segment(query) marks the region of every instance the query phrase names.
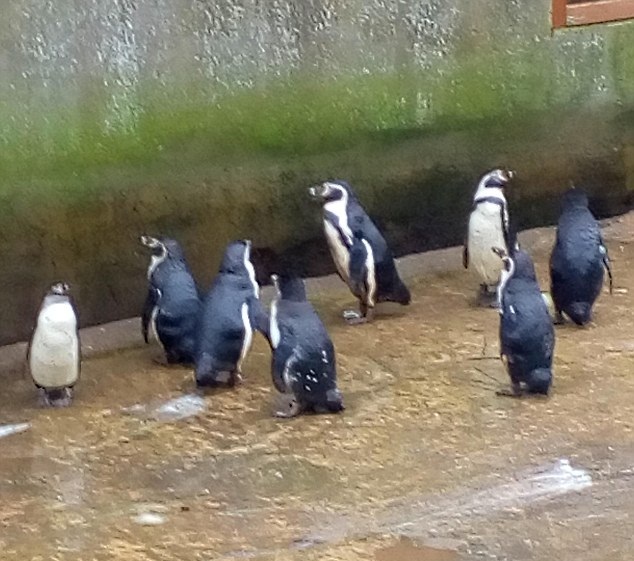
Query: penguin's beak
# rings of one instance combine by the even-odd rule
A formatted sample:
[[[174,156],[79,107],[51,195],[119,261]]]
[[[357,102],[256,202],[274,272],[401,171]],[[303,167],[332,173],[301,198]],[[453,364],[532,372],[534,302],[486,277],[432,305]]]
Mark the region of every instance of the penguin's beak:
[[[147,247],[152,249],[157,247],[161,243],[157,239],[151,236],[145,235],[141,235],[139,239],[140,239],[141,244]]]
[[[512,170],[506,170],[506,175],[508,179],[509,180],[514,179],[516,175],[516,172]]]
[[[326,194],[326,189],[324,185],[319,185],[317,186],[309,187],[308,192],[310,196],[310,197],[316,200],[320,200],[324,198]]]

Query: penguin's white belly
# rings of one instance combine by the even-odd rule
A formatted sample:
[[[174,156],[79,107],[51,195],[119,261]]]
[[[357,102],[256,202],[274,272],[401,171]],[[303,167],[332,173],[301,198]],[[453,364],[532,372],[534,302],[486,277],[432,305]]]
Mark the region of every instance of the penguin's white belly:
[[[482,203],[471,213],[469,224],[468,246],[469,256],[469,268],[475,271],[480,277],[483,283],[490,285],[498,284],[503,261],[491,249],[495,247],[507,250],[499,206],[493,203]]]
[[[45,388],[61,388],[73,385],[79,377],[80,349],[77,333],[77,320],[72,306],[68,303],[57,303],[46,307],[40,314],[30,349],[30,357],[29,364],[32,377],[36,384]]]
[[[324,220],[324,226],[327,242],[338,272],[341,277],[349,284],[349,252],[347,247],[342,241],[338,231],[328,220]]]

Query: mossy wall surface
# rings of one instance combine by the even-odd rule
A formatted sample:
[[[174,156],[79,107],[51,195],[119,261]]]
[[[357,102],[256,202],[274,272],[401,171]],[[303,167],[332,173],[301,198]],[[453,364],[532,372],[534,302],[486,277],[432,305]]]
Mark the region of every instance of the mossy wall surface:
[[[489,167],[505,164],[519,173],[509,196],[519,227],[552,222],[557,214],[556,195],[572,181],[589,189],[600,215],[626,208],[634,181],[634,21],[550,32],[550,0],[271,0],[10,0],[3,5],[0,21],[0,105],[0,281],[6,290],[0,300],[0,343],[26,338],[44,289],[57,278],[73,283],[84,325],[138,314],[143,299],[147,258],[136,239],[143,232],[171,235],[181,240],[203,285],[210,281],[225,243],[236,237],[250,237],[260,249],[261,275],[274,268],[278,256],[294,260],[303,273],[322,272],[330,267],[321,236],[318,211],[306,197],[306,187],[328,177],[344,177],[352,183],[399,253],[461,242],[465,216],[478,175]]]

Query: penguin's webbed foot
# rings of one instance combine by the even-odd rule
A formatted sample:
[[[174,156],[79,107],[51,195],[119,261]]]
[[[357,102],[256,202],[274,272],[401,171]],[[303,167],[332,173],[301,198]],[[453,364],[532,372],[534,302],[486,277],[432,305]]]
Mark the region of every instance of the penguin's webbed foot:
[[[497,295],[496,290],[490,291],[488,285],[482,284],[478,293],[477,300],[477,305],[484,307],[489,307],[497,309],[499,306],[497,299]]]
[[[287,395],[285,394],[281,394],[277,408],[275,412],[275,416],[279,418],[291,418],[299,415],[302,409],[300,404],[294,396]]]
[[[496,396],[511,397],[518,398],[522,396],[523,392],[519,384],[513,384],[509,387],[500,388],[496,392]]]
[[[361,313],[354,310],[346,310],[343,312],[343,316],[346,322],[350,325],[359,325],[363,324],[368,323],[372,321],[373,315],[370,313],[364,315]]]
[[[554,325],[561,325],[565,324],[565,319],[562,312],[560,310],[556,310],[554,319],[553,321]]]
[[[43,406],[57,408],[62,408],[70,406],[73,400],[73,392],[72,388],[65,388],[57,390],[42,390],[41,401]]]

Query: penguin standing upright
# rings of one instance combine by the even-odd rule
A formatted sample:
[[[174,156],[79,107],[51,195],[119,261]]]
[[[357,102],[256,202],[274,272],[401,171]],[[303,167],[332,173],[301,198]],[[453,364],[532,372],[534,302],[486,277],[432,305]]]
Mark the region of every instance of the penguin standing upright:
[[[323,224],[328,245],[339,275],[347,284],[360,303],[360,312],[346,311],[343,316],[351,323],[361,323],[372,320],[375,304],[382,302],[394,302],[407,306],[411,300],[410,292],[401,279],[396,268],[393,256],[383,236],[362,207],[350,185],[344,181],[336,180],[309,189],[310,196],[323,203]]]
[[[45,296],[38,314],[36,326],[28,348],[27,361],[31,376],[36,386],[41,390],[44,404],[52,406],[61,407],[71,405],[74,387],[80,376],[81,360],[81,351],[77,313],[69,292],[70,288],[66,283],[60,282],[53,285]]]
[[[256,281],[254,268],[250,260],[251,241],[246,240],[231,242],[226,249],[219,271],[205,298],[200,316],[195,361],[195,379],[199,387],[225,384],[232,386],[241,380],[242,365],[251,346],[254,331],[259,328],[263,320],[259,299],[259,287]]]
[[[512,383],[511,392],[497,392],[503,395],[519,396],[523,391],[534,394],[548,394],[552,381],[552,366],[555,338],[552,321],[538,284],[533,263],[529,255],[524,251],[516,249],[510,257],[503,248],[492,248],[492,253],[502,259],[503,268],[498,289],[498,302],[500,318],[500,354],[505,363]]]
[[[196,329],[201,303],[197,286],[185,258],[182,248],[177,241],[167,238],[157,238],[145,235],[140,238],[142,244],[153,251],[147,274],[148,282],[148,291],[142,315],[142,332],[147,344],[151,333],[162,346],[169,364],[184,363],[193,363],[196,339]]]
[[[563,322],[563,312],[577,325],[586,325],[592,318],[592,308],[602,289],[604,278],[604,267],[608,271],[610,282],[610,291],[612,291],[612,274],[607,250],[603,242],[600,227],[589,209],[587,196],[581,189],[571,188],[564,194],[561,214],[558,224],[555,244],[550,261],[551,293],[555,308],[557,323]]]
[[[463,250],[463,264],[466,269],[473,270],[480,280],[481,296],[487,298],[495,297],[494,287],[498,285],[501,271],[501,262],[491,251],[492,246],[503,249],[508,253],[511,249],[509,242],[509,212],[504,190],[507,184],[514,176],[513,172],[500,169],[495,169],[486,174],[481,178],[473,199],[473,205],[469,220],[467,239]]]
[[[283,417],[291,417],[309,409],[318,413],[335,413],[344,410],[342,396],[336,385],[336,362],[334,346],[321,320],[306,297],[304,282],[299,278],[273,275],[272,280],[277,293],[271,305],[269,331],[269,339],[272,349],[272,375],[274,384],[277,390],[284,394],[290,394],[292,399],[286,410],[278,411],[277,415]]]

